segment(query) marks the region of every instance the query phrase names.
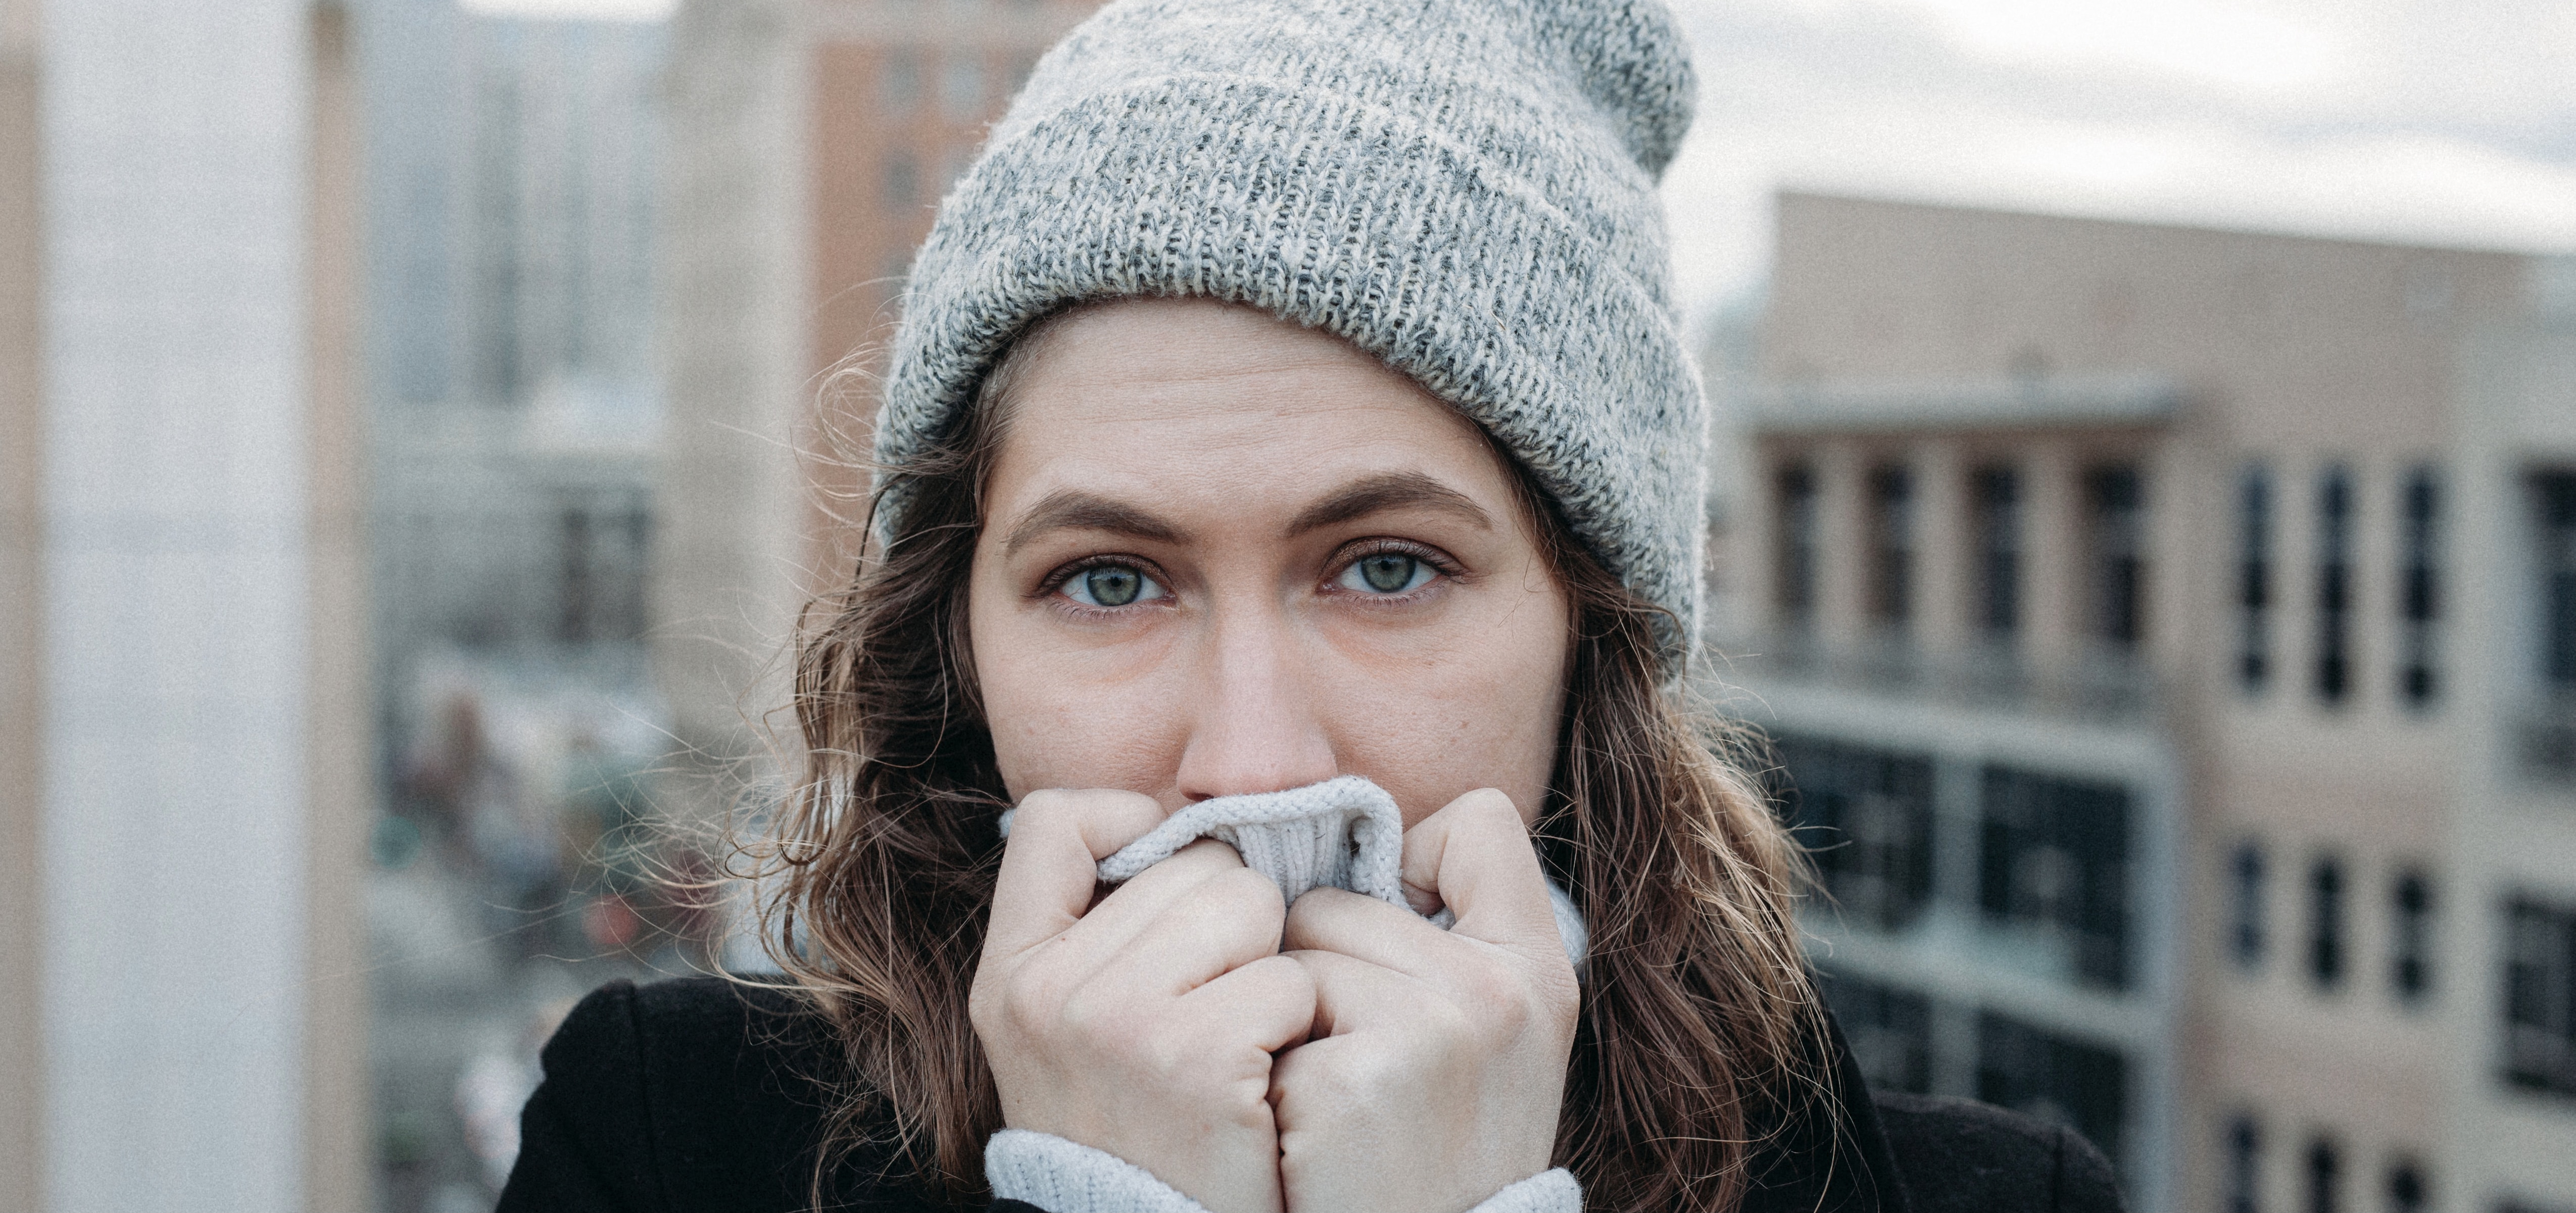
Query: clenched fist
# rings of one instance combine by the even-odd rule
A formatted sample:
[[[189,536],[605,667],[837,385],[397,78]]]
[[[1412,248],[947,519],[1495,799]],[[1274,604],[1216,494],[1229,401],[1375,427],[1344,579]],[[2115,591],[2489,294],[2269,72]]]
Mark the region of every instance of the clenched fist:
[[[1446,932],[1412,912],[1346,891],[1321,887],[1302,895],[1286,917],[1286,953],[1312,977],[1317,1005],[1309,1040],[1281,1056],[1271,1073],[1285,1204],[1292,1213],[1461,1213],[1507,1186],[1550,1168],[1579,994],[1527,831],[1507,796],[1485,789],[1459,798],[1406,832],[1402,880],[1422,911],[1445,904],[1457,917]]]
[[[1018,809],[999,875],[986,944],[970,994],[970,1015],[994,1073],[1006,1124],[1088,1145],[1139,1166],[1215,1213],[1283,1213],[1279,1144],[1272,1110],[1273,1053],[1306,1038],[1318,1005],[1314,967],[1278,954],[1285,911],[1277,885],[1246,868],[1225,843],[1202,840],[1093,903],[1098,861],[1160,822],[1164,809],[1146,795],[1113,791],[1049,791],[1030,794]]]

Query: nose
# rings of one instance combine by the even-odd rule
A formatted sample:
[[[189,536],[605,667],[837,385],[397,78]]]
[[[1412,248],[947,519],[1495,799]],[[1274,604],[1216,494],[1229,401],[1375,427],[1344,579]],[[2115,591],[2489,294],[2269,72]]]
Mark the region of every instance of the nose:
[[[1310,691],[1311,663],[1300,651],[1294,626],[1275,611],[1237,603],[1239,610],[1217,610],[1202,650],[1190,707],[1190,731],[1177,774],[1178,789],[1191,803],[1219,796],[1282,790],[1330,779],[1339,773],[1330,737]]]

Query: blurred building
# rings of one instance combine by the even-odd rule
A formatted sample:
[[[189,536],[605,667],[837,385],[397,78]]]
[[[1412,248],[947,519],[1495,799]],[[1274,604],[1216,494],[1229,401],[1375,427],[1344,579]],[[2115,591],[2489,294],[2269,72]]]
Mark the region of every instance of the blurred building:
[[[417,663],[447,647],[558,660],[568,649],[593,665],[634,665],[609,677],[640,676],[654,465],[661,411],[652,346],[654,229],[663,124],[657,98],[666,28],[658,22],[535,20],[469,14],[450,0],[359,0],[357,10],[368,111],[368,382],[371,418],[378,685],[383,689],[388,754],[413,723],[399,718]]]
[[[375,766],[386,812],[375,822],[370,885],[374,1205],[389,1211],[487,1207],[516,1153],[516,1108],[534,1082],[535,1048],[569,1000],[603,981],[686,967],[703,924],[654,875],[694,873],[698,855],[663,832],[648,773],[670,744],[646,652],[662,409],[654,350],[656,208],[663,152],[664,23],[503,17],[445,0],[352,0],[366,113],[367,335]]]
[[[357,328],[358,142],[347,14],[336,4],[281,0],[213,6],[0,2],[0,936],[0,1204],[12,1209],[350,1209],[364,1204],[363,989],[357,912],[369,789]]]
[[[865,506],[865,456],[875,404],[871,379],[892,329],[907,266],[949,184],[970,165],[985,133],[1044,49],[1097,6],[1096,0],[686,0],[674,21],[669,89],[670,157],[664,196],[662,353],[668,404],[655,590],[656,662],[680,738],[713,777],[706,795],[728,802],[768,711],[784,704],[787,636],[802,598],[847,576]]]
[[[1793,195],[1780,198],[1777,263],[1722,570],[1731,592],[1720,624],[1743,711],[1775,732],[1787,791],[1839,906],[1816,917],[1833,1002],[1874,1082],[1993,1100],[2074,1124],[2113,1154],[2140,1209],[2513,1211],[2576,1207],[2576,849],[2576,275],[2567,261]]]

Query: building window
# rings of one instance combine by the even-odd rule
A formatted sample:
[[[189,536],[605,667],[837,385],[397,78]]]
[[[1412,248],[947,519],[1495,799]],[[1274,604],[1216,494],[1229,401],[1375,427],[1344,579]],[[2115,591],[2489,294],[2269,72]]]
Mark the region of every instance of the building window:
[[[886,117],[908,114],[918,103],[922,92],[922,68],[918,57],[913,51],[897,49],[887,53],[878,82],[880,104]]]
[[[1929,1091],[1931,1043],[1930,1008],[1927,996],[1851,975],[1827,971],[1821,974],[1823,995],[1846,1036],[1853,1060],[1871,1089],[1923,1093]]]
[[[2576,907],[2520,896],[2507,905],[2505,1029],[2505,1080],[2514,1087],[2576,1097]]]
[[[1914,506],[1913,477],[1909,469],[1899,464],[1876,468],[1869,477],[1870,526],[1870,611],[1873,622],[1889,637],[1902,637],[1912,617],[1914,581]]]
[[[2536,562],[2540,578],[2539,606],[2541,678],[2547,690],[2558,697],[2576,695],[2576,473],[2556,472],[2534,477],[2536,516],[2539,545]]]
[[[2022,512],[2019,474],[2012,466],[1981,468],[1972,475],[1971,491],[1973,500],[1976,553],[1974,575],[1976,622],[1988,643],[1998,648],[2008,648],[2019,630],[2021,611],[2021,540]]]
[[[943,117],[952,122],[969,122],[982,117],[985,105],[985,74],[982,62],[971,54],[961,52],[944,63],[940,84],[940,105]]]
[[[2145,506],[2143,477],[2136,467],[2123,464],[2098,467],[2088,472],[2085,479],[2089,537],[2091,616],[2094,636],[2114,654],[2132,655],[2144,636]]]
[[[1898,929],[1915,921],[1929,892],[1932,806],[1932,765],[1929,756],[1880,750],[1797,736],[1782,736],[1776,743],[1787,785],[1781,789],[1782,812],[1813,849],[1818,873],[1847,919],[1881,929]]]
[[[2534,539],[2536,645],[2539,700],[2524,723],[2520,747],[2528,776],[2555,784],[2576,783],[2576,472],[2556,471],[2533,475],[2530,485]]]
[[[2224,1136],[2224,1147],[2226,1158],[2221,1205],[2222,1213],[2260,1213],[2262,1139],[2259,1123],[2249,1111],[2230,1117]]]
[[[2391,885],[2391,986],[2396,998],[2405,1005],[2420,1004],[2431,993],[2434,899],[2430,877],[2418,869],[2401,869]]]
[[[918,161],[908,152],[898,152],[888,156],[883,163],[882,170],[883,203],[888,210],[909,210],[921,205],[920,172]]]
[[[2072,780],[1999,766],[1988,766],[1981,779],[1981,909],[1995,923],[2052,934],[2067,947],[2071,980],[2095,988],[2126,988],[2127,864],[2129,794],[2118,785]]]
[[[2402,496],[2402,510],[2399,663],[2399,692],[2402,703],[2419,710],[2430,707],[2439,693],[2435,628],[2440,612],[2440,588],[2436,554],[2439,545],[2440,491],[2435,472],[2430,466],[2419,466],[2408,473]]]
[[[2251,971],[2261,967],[2267,947],[2267,916],[2268,876],[2266,856],[2260,843],[2248,840],[2235,849],[2230,867],[2231,887],[2228,947],[2231,958],[2240,969]]]
[[[2124,1059],[2114,1050],[2074,1041],[1998,1014],[1979,1015],[1976,1098],[2077,1130],[2097,1146],[2118,1166],[2122,1160],[2126,1080]]]
[[[2340,1213],[2341,1163],[2339,1147],[2330,1137],[2319,1136],[2310,1140],[2305,1159],[2305,1213]]]
[[[2238,630],[2237,681],[2247,693],[2259,693],[2267,685],[2271,670],[2272,535],[2273,531],[2272,487],[2269,468],[2255,463],[2243,470],[2238,489]]]
[[[2328,704],[2341,704],[2351,689],[2351,568],[2354,494],[2350,470],[2340,463],[2323,469],[2318,484],[2316,535],[2316,630],[2312,687],[2318,699]]]
[[[2422,1162],[2410,1156],[2400,1155],[2390,1160],[2385,1187],[2387,1213],[2422,1213],[2430,1207],[2430,1186]]]
[[[559,510],[557,639],[570,643],[640,640],[645,628],[645,580],[651,518],[640,494],[618,498],[567,503]]]
[[[1794,464],[1780,469],[1775,486],[1778,504],[1775,583],[1776,603],[1783,631],[1802,634],[1813,631],[1817,607],[1820,545],[1819,493],[1816,472],[1806,464]]]
[[[2309,915],[2308,966],[2311,979],[2318,988],[2329,990],[2339,986],[2344,976],[2346,964],[2345,881],[2342,861],[2338,857],[2328,855],[2317,857],[2311,868],[2309,882]]]

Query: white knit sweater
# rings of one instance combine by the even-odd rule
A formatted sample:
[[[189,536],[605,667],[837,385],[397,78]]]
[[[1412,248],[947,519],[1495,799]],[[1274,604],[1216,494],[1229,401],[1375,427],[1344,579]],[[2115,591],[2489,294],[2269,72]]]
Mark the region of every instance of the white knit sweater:
[[[1399,884],[1403,820],[1390,795],[1363,776],[1344,777],[1281,792],[1215,798],[1189,806],[1098,865],[1103,882],[1122,883],[1201,837],[1216,837],[1235,847],[1247,866],[1275,880],[1289,902],[1312,887],[1329,886],[1363,893],[1408,909]],[[986,1173],[996,1198],[1021,1200],[1053,1213],[1206,1213],[1202,1206],[1141,1168],[1098,1149],[1043,1133],[1006,1128],[986,1143]],[[1558,1167],[1508,1186],[1476,1206],[1470,1213],[1580,1213],[1582,1189],[1570,1172]],[[1564,948],[1579,972],[1588,940],[1585,923],[1569,897],[1551,879],[1548,889]],[[1446,928],[1454,919],[1445,908],[1431,920]],[[1004,813],[1000,829],[1008,835],[1012,813]]]

